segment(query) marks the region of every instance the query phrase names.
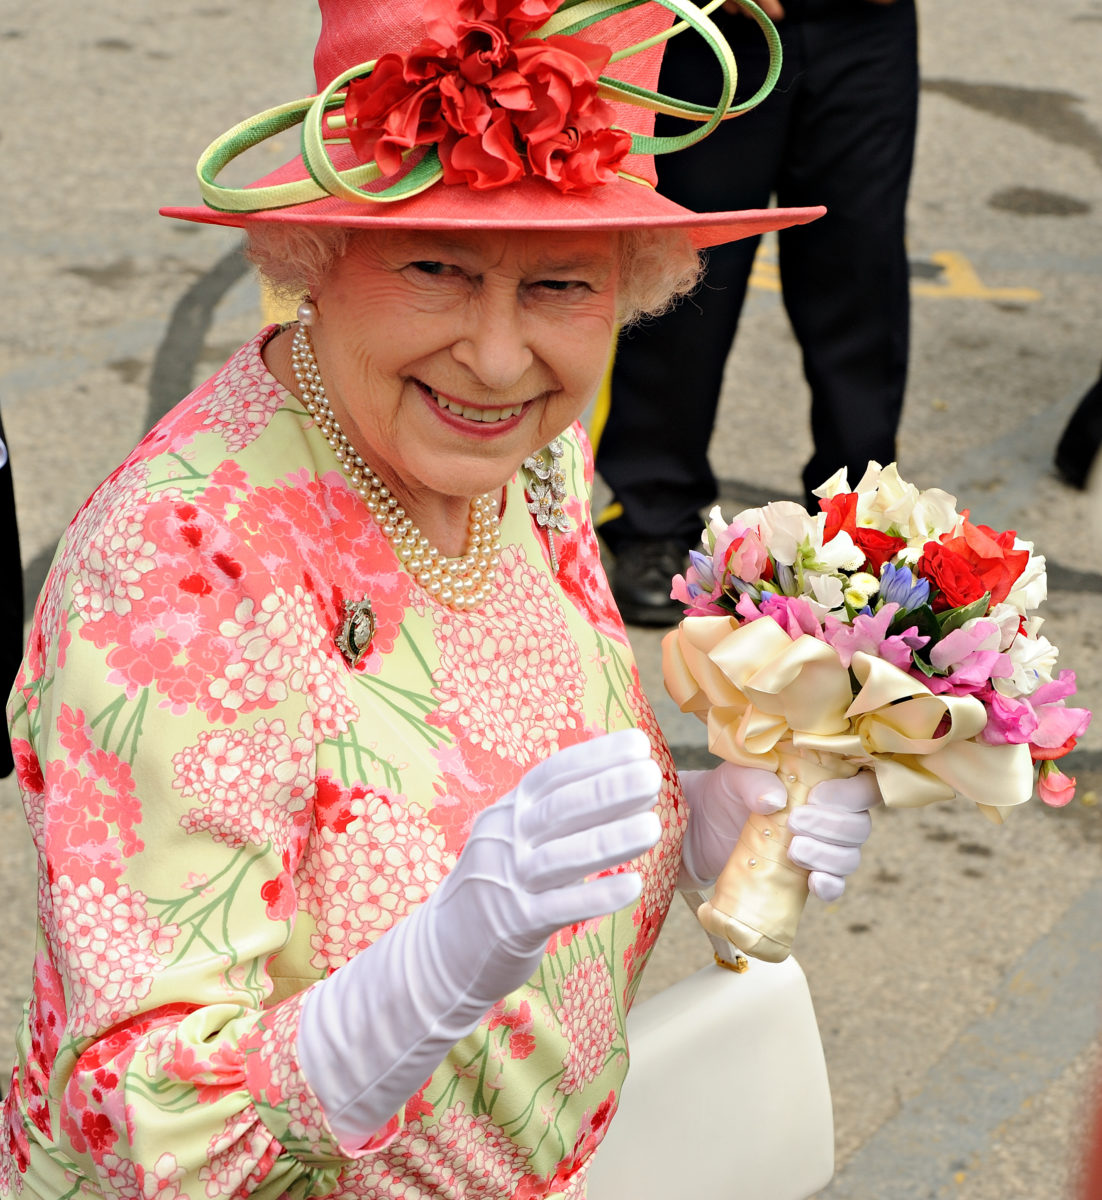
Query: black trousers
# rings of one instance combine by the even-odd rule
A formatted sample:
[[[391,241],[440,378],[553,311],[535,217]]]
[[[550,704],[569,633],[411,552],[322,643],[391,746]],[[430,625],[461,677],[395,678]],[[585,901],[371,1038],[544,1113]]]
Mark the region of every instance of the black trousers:
[[[3,582],[0,588],[0,706],[5,706],[23,654],[23,628],[24,612],[22,571],[10,461],[0,468],[0,573]],[[13,767],[6,717],[0,723],[0,777],[10,774]],[[0,441],[4,441],[3,425],[0,420]]]
[[[893,461],[908,361],[909,289],[904,220],[916,129],[918,85],[916,17],[913,0],[881,5],[865,0],[788,0],[786,19],[779,23],[785,58],[780,83],[760,106],[726,124],[693,148],[658,158],[659,190],[696,212],[765,207],[773,195],[781,206],[826,205],[825,218],[778,234],[783,300],[801,351],[810,392],[814,455],[802,473],[807,492],[845,464],[855,484],[869,459]],[[610,415],[597,450],[597,468],[624,511],[600,530],[614,550],[628,539],[675,539],[690,547],[700,536],[700,510],[714,501],[717,485],[707,455],[727,356],[736,330],[758,241],[755,237],[710,250],[705,285],[671,312],[622,335],[613,374]],[[719,74],[702,42],[687,33],[674,38],[666,51],[659,90],[703,104],[716,98]],[[764,39],[753,20],[719,10],[714,16],[733,46],[739,71],[738,99],[750,96],[764,77],[767,61]],[[684,132],[684,122],[659,117],[658,133]],[[752,462],[722,463],[723,474],[753,473]]]

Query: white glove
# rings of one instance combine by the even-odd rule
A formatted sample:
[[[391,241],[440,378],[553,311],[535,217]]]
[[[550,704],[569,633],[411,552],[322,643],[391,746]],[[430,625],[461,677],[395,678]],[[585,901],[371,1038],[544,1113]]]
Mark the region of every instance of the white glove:
[[[825,780],[811,787],[806,804],[795,809],[789,817],[788,828],[794,835],[788,849],[788,858],[810,872],[808,883],[811,894],[826,902],[838,899],[844,891],[846,877],[855,871],[860,862],[861,848],[871,832],[870,808],[882,801],[875,773],[862,769],[854,777]]]
[[[709,886],[723,870],[750,813],[770,814],[784,808],[787,798],[783,783],[774,773],[725,762],[710,770],[679,773],[690,816],[682,853],[682,863],[678,886],[685,890]],[[842,895],[846,877],[858,868],[861,847],[872,829],[868,810],[882,799],[873,773],[863,770],[851,778],[827,780],[815,785],[809,792],[807,804],[792,810],[787,826],[794,834],[787,857],[809,871],[808,890],[820,900],[833,901]]]
[[[724,868],[750,813],[770,814],[784,807],[787,800],[786,789],[777,774],[724,761],[712,769],[679,772],[679,777],[690,814],[682,851],[682,859],[678,887],[684,891],[709,887]]]
[[[475,1029],[487,1010],[534,974],[551,934],[564,926],[621,909],[640,897],[642,882],[633,870],[592,880],[586,877],[627,862],[654,846],[662,834],[660,819],[652,812],[662,780],[646,734],[633,730],[606,735],[559,752],[533,768],[514,790],[478,815],[458,862],[433,895],[372,945],[311,990],[300,1017],[297,1048],[302,1069],[342,1146],[351,1151],[363,1145],[429,1077],[455,1043]]]

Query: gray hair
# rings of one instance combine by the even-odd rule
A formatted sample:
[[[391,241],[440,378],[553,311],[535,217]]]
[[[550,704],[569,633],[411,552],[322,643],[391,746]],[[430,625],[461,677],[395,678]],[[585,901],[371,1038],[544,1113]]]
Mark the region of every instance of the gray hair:
[[[667,310],[681,297],[693,291],[700,280],[704,266],[686,231],[675,228],[639,228],[620,231],[620,323],[625,326]],[[336,260],[345,252],[354,229],[338,226],[314,226],[291,223],[259,223],[247,233],[245,255],[261,273],[276,296],[294,304],[318,285]]]

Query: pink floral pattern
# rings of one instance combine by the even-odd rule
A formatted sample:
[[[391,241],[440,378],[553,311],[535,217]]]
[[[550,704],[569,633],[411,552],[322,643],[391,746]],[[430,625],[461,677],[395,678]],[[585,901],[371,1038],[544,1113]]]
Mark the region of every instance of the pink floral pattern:
[[[259,355],[267,330],[162,422],[76,515],[43,593],[12,703],[17,778],[39,858],[40,948],[0,1136],[0,1192],[52,1194],[62,1159],[72,1186],[136,1200],[207,1200],[298,1191],[342,1197],[582,1197],[588,1160],[608,1124],[627,1062],[622,1015],[670,900],[685,820],[668,751],[640,691],[624,633],[609,600],[587,514],[592,459],[579,428],[566,434],[563,464],[577,528],[557,541],[564,567],[555,577],[517,478],[507,487],[499,590],[481,612],[459,615],[429,599],[403,572],[315,428],[268,374]],[[667,827],[661,845],[640,860],[644,895],[629,913],[579,923],[552,936],[540,972],[496,1006],[356,1157],[339,1147],[296,1058],[297,1017],[312,984],[368,946],[434,892],[462,850],[474,815],[516,785],[530,767],[562,747],[632,724],[648,731],[666,779],[658,809]],[[347,599],[372,602],[377,630],[365,662],[350,670],[333,641]]]
[[[563,1064],[564,1072],[558,1086],[560,1090],[569,1093],[580,1091],[597,1077],[604,1066],[615,1037],[614,1003],[609,968],[604,960],[588,956],[568,974],[562,988],[562,997],[555,1013],[568,1044],[568,1052]]]
[[[454,856],[447,852],[440,834],[418,810],[384,789],[373,791],[358,785],[346,791],[324,776],[318,783],[319,803],[315,808],[316,822],[313,837],[299,867],[296,883],[317,928],[310,941],[315,952],[310,963],[321,970],[332,970],[372,943],[430,895],[454,862]]]
[[[198,799],[200,804],[186,811],[179,822],[190,834],[206,830],[214,840],[233,846],[270,841],[282,852],[289,850],[287,816],[304,812],[312,798],[315,742],[310,718],[304,714],[299,737],[290,736],[282,719],[259,719],[252,729],[204,730],[195,745],[186,747],[172,757],[175,770],[173,785],[185,799]]]
[[[434,695],[441,703],[429,719],[449,729],[457,737],[524,769],[579,738],[583,722],[579,705],[585,688],[582,666],[548,576],[525,562],[514,549],[506,549],[501,555],[499,591],[484,608],[469,619],[442,607],[437,612],[437,640],[441,653],[441,666],[434,674]]]

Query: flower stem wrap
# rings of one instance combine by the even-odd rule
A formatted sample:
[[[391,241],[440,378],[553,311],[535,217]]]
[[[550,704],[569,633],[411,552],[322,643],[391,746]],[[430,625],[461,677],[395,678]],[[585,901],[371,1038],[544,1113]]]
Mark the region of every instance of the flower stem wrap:
[[[778,962],[788,957],[808,894],[808,871],[791,862],[786,852],[793,836],[786,823],[793,808],[805,804],[811,787],[823,780],[857,774],[858,766],[847,758],[812,751],[796,752],[791,746],[779,749],[779,774],[785,785],[788,799],[785,808],[771,815],[751,814],[727,863],[716,882],[713,896],[697,910],[698,921],[711,933],[727,939],[745,953],[765,961]]]
[[[739,625],[732,617],[688,617],[663,640],[663,670],[667,689],[682,711],[694,713],[707,723],[709,750],[728,761],[780,773],[790,796],[787,810],[768,819],[753,818],[722,876],[704,923],[752,956],[778,961],[788,954],[807,893],[806,875],[785,859],[787,813],[818,779],[851,775],[863,766],[874,771],[886,806],[917,807],[961,796],[973,800],[988,817],[1001,822],[1003,809],[1028,801],[1033,791],[1033,768],[1027,745],[987,745],[974,740],[988,719],[981,703],[972,696],[935,695],[915,678],[882,659],[857,651],[847,669],[832,646],[809,634],[793,639],[774,621],[766,617]]]

